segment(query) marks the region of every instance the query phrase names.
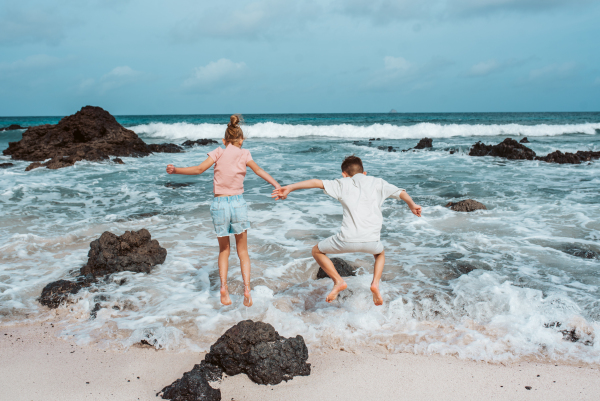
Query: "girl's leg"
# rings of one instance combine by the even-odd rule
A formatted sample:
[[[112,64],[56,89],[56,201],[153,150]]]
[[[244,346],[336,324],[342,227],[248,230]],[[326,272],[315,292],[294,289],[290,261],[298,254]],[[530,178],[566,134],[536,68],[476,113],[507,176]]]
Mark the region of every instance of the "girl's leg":
[[[230,298],[227,285],[228,265],[228,260],[230,253],[230,244],[229,235],[224,237],[218,237],[219,248],[219,252],[218,263],[221,286],[220,290],[221,302],[224,305],[230,305],[232,302]]]
[[[239,234],[235,234],[236,246],[237,252],[240,262],[241,270],[244,286],[244,299],[243,304],[248,307],[252,306],[253,303],[250,292],[250,274],[251,268],[250,259],[248,254],[247,241],[247,231],[242,232],[244,233]]]
[[[383,300],[381,295],[379,291],[379,283],[382,275],[383,269],[385,262],[385,256],[384,252],[379,253],[381,254],[374,255],[375,259],[374,272],[373,276],[373,280],[370,288],[373,294],[373,300],[375,305],[379,306],[383,304]]]

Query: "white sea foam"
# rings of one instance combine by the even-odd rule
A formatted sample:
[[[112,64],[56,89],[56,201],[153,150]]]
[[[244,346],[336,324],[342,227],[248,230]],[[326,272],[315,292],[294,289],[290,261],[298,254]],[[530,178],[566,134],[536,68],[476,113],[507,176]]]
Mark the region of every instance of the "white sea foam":
[[[600,128],[600,123],[553,125],[542,124],[534,125],[507,124],[503,125],[493,124],[489,125],[449,124],[420,123],[408,126],[400,126],[388,124],[374,124],[366,126],[360,126],[347,124],[333,125],[292,125],[267,122],[248,125],[243,127],[245,133],[248,137],[261,138],[298,138],[305,137],[364,138],[409,139],[426,137],[433,138],[448,138],[460,136],[470,137],[475,136],[490,136],[509,135],[534,137],[553,136],[578,133],[592,135]],[[174,140],[181,139],[222,138],[226,125],[204,123],[200,124],[192,124],[183,122],[170,124],[162,123],[153,123],[129,127],[134,131],[147,137]]]

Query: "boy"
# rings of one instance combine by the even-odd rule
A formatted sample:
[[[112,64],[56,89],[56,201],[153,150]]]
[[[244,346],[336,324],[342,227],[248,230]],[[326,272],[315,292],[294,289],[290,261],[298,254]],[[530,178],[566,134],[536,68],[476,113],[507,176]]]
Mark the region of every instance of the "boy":
[[[373,280],[370,288],[372,292],[375,305],[383,305],[383,300],[379,290],[379,284],[385,261],[384,249],[380,241],[380,234],[383,220],[381,207],[386,198],[391,197],[405,201],[415,216],[421,217],[422,207],[415,204],[406,191],[388,183],[384,179],[368,176],[364,170],[361,159],[355,156],[347,156],[341,166],[343,178],[334,180],[324,180],[314,179],[296,183],[274,190],[271,196],[277,200],[286,198],[290,192],[300,189],[319,188],[323,189],[324,193],[340,201],[343,207],[343,216],[342,227],[339,233],[320,242],[312,248],[312,254],[315,260],[334,282],[334,287],[325,300],[329,303],[336,299],[338,294],[347,288],[346,283],[337,272],[327,254],[335,254],[357,252],[363,252],[373,254],[375,258]]]

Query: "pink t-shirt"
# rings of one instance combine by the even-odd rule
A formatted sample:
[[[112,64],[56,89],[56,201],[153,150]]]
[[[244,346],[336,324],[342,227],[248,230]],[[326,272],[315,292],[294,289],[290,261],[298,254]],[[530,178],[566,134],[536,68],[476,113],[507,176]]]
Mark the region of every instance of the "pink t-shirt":
[[[214,194],[223,195],[239,195],[244,192],[243,183],[246,173],[246,166],[247,162],[252,161],[252,157],[249,151],[245,149],[241,149],[236,146],[230,144],[224,149],[220,147],[208,153],[208,156],[215,162],[214,169]]]

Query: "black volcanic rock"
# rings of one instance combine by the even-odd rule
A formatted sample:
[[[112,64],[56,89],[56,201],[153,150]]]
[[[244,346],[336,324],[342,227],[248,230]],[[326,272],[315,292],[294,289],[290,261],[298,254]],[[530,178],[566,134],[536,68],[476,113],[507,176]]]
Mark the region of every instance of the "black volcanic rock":
[[[382,150],[389,152],[396,152],[397,150],[398,149],[392,146],[378,146],[377,149]]]
[[[331,258],[331,262],[332,261],[336,270],[340,275],[341,277],[356,276],[356,269],[343,259],[339,258]],[[328,278],[329,277],[322,268],[319,268],[317,275],[317,279]]]
[[[147,156],[154,152],[173,151],[177,145],[164,146],[159,144],[153,151],[140,139],[136,133],[123,127],[111,114],[99,107],[86,106],[73,115],[65,117],[55,125],[47,124],[28,128],[23,134],[21,140],[17,142],[10,142],[8,148],[3,151],[3,155],[9,155],[14,159],[34,162],[25,170],[29,170],[39,167],[46,167],[54,169],[70,166],[80,160],[97,161],[108,160],[109,156],[126,157],[140,157]],[[41,163],[50,158],[49,162]]]
[[[219,367],[228,375],[236,375],[244,372],[254,382],[260,384],[278,384],[282,381],[290,380],[295,376],[306,376],[310,374],[310,364],[306,363],[308,356],[308,351],[302,336],[298,335],[294,338],[283,338],[270,324],[246,320],[239,323],[229,329],[211,346],[210,351],[205,358],[206,363]]]
[[[481,203],[471,199],[466,199],[468,200],[464,200],[457,202],[450,202],[444,207],[448,207],[452,210],[460,212],[471,212],[477,210],[487,210],[486,206]]]
[[[170,143],[163,143],[161,144],[149,144],[148,147],[149,148],[151,152],[160,153],[181,153],[185,151],[178,145]]]
[[[114,163],[119,164],[125,164],[121,158],[114,158],[113,161]]]
[[[586,151],[578,151],[574,154],[569,152],[563,153],[558,150],[542,157],[536,157],[536,160],[545,161],[545,162],[563,164],[581,164],[582,162],[589,161],[600,158],[600,152]]]
[[[13,124],[6,127],[0,128],[0,132],[3,131],[8,131],[15,130],[26,129],[29,127],[23,127],[17,124]]]
[[[67,299],[69,295],[77,293],[82,288],[90,286],[95,280],[91,277],[86,277],[80,276],[76,281],[60,280],[47,284],[43,289],[40,298],[37,300],[43,305],[52,308],[56,308]]]
[[[486,145],[481,142],[478,142],[473,145],[469,153],[470,156],[490,156],[501,157],[509,159],[524,160],[533,160],[536,155],[534,151],[519,143],[515,140],[507,137],[504,141],[496,145]]]
[[[423,138],[419,141],[419,143],[413,148],[416,149],[421,149],[428,148],[432,148],[432,139],[430,138],[425,138],[427,137]]]
[[[15,165],[12,163],[0,163],[0,168],[9,168]]]
[[[170,188],[176,189],[177,188],[187,187],[193,185],[193,183],[176,183],[168,182],[164,184],[165,187]]]
[[[221,379],[222,375],[222,371],[216,366],[208,365],[203,361],[195,366],[191,371],[184,373],[182,378],[178,379],[170,385],[163,388],[159,394],[164,399],[169,399],[173,401],[221,401],[221,391],[210,386],[209,381],[215,381]]]
[[[180,401],[221,400],[221,392],[212,388],[209,383],[222,379],[223,372],[231,376],[244,373],[254,382],[260,384],[278,384],[282,381],[290,380],[295,376],[310,376],[310,364],[306,363],[308,356],[308,350],[301,335],[294,338],[283,338],[270,324],[247,320],[239,323],[227,330],[211,347],[209,352],[203,361],[170,385],[166,387],[158,394],[164,399]]]
[[[147,229],[142,229],[138,231],[126,231],[123,235],[119,236],[107,231],[102,234],[100,238],[94,241],[90,245],[90,250],[88,254],[88,263],[81,270],[81,275],[87,275],[91,274],[96,277],[122,271],[128,271],[149,273],[154,265],[161,264],[165,261],[167,254],[166,249],[161,247],[157,240],[151,240],[151,236]]]
[[[212,139],[198,139],[200,140],[191,141],[193,140],[188,140],[182,143],[182,146],[188,147],[197,146],[205,146],[211,144],[218,144],[218,142]]]
[[[527,137],[522,138],[519,142],[520,143],[530,143],[530,142]]]

